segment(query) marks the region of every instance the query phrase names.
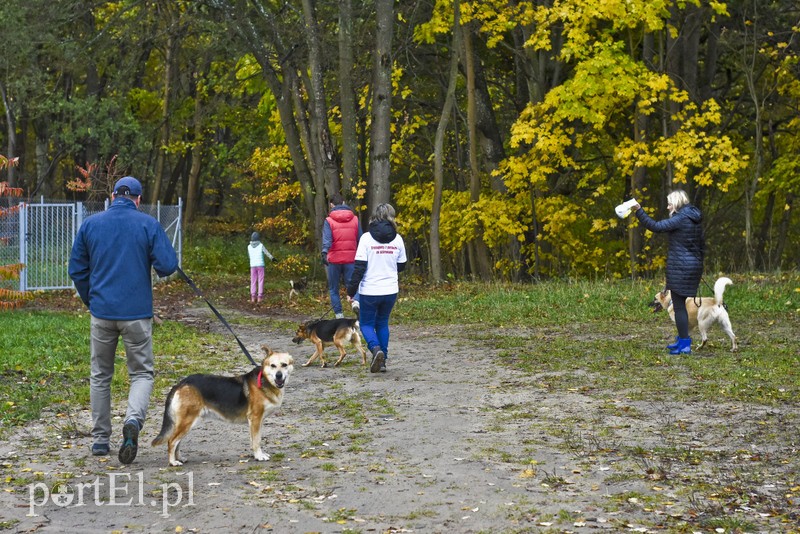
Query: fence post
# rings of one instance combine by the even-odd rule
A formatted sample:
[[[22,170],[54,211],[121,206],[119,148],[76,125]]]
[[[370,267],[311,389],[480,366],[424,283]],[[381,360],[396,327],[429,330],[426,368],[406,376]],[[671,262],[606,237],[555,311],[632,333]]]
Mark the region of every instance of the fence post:
[[[20,253],[19,262],[23,266],[19,274],[19,291],[26,291],[27,287],[27,237],[27,206],[25,202],[21,202],[19,205],[19,255]]]

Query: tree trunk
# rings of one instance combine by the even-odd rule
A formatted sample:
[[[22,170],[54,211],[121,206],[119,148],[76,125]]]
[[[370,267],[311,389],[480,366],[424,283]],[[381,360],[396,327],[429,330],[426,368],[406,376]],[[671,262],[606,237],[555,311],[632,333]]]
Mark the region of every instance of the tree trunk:
[[[745,249],[748,269],[752,271],[756,267],[755,254],[755,248],[753,235],[754,231],[754,201],[763,168],[764,154],[762,124],[762,106],[760,102],[756,85],[756,65],[757,47],[754,42],[752,58],[752,64],[743,66],[747,86],[753,105],[754,149],[752,171],[750,182],[746,187],[745,194]]]
[[[171,103],[172,84],[174,65],[175,48],[177,45],[175,37],[171,33],[168,37],[165,54],[164,85],[163,99],[161,113],[161,125],[159,137],[159,144],[157,148],[157,158],[154,173],[154,182],[150,189],[149,202],[152,205],[156,204],[160,196],[160,192],[164,170],[166,166],[167,148],[169,145],[170,127],[169,114]]]
[[[203,149],[204,142],[203,137],[202,104],[202,96],[198,90],[198,82],[201,75],[198,71],[194,77],[194,91],[195,95],[193,119],[193,124],[194,136],[192,148],[192,161],[187,182],[184,218],[186,225],[191,224],[194,220],[198,205],[199,181],[200,171],[202,167]]]
[[[353,87],[352,78],[354,62],[353,56],[352,33],[353,24],[352,17],[352,0],[339,0],[339,31],[338,35],[339,49],[339,83],[342,131],[342,171],[341,186],[342,192],[346,197],[352,195],[352,188],[358,181],[358,145],[356,125],[356,117],[355,94]]]
[[[703,79],[701,85],[700,93],[702,101],[706,101],[713,97],[713,84],[716,77],[718,58],[718,44],[721,24],[718,16],[710,24],[710,30],[705,33],[706,43],[704,61]]]
[[[681,69],[682,74],[679,80],[679,87],[683,88],[689,93],[690,97],[693,101],[699,101],[700,92],[698,82],[698,69],[701,62],[699,58],[702,16],[701,9],[688,3],[683,12],[685,16],[680,31],[682,35],[682,49],[680,57]]]
[[[379,204],[389,202],[391,194],[390,185],[391,128],[392,72],[393,62],[392,58],[393,10],[393,0],[376,0],[376,42],[373,69],[372,126],[370,140],[370,177],[369,200],[370,212]]]
[[[94,54],[90,54],[87,59],[85,78],[86,94],[100,101],[102,96],[102,87]],[[88,166],[88,163],[98,163],[99,155],[99,148],[97,140],[94,136],[90,136],[84,146],[85,156],[84,166]],[[96,24],[93,10],[86,10],[84,14],[81,18],[87,36],[94,34]]]
[[[328,125],[328,112],[323,77],[322,57],[318,23],[316,17],[316,12],[312,0],[302,0],[303,9],[306,26],[306,36],[310,76],[309,98],[312,115],[312,125],[314,129],[314,142],[318,145],[324,181],[324,190],[329,198],[332,194],[339,192],[341,187],[339,178],[338,153]],[[325,195],[322,190],[317,189],[316,193]]]
[[[322,231],[325,217],[327,216],[323,157],[321,153],[322,148],[320,144],[314,142],[313,132],[316,131],[315,125],[316,119],[313,112],[309,111],[301,95],[309,92],[310,82],[308,76],[304,77],[304,87],[301,87],[301,78],[294,69],[286,68],[284,72],[284,85],[290,90],[295,112],[295,119],[300,137],[306,152],[311,172],[311,183],[307,192],[309,200],[312,204],[312,209],[314,225],[314,239],[316,243],[321,243]]]
[[[756,264],[758,269],[763,270],[772,270],[771,262],[770,245],[771,240],[770,237],[773,221],[777,193],[774,190],[769,192],[764,210],[764,216],[759,231],[754,254],[756,258]]]
[[[644,245],[644,229],[639,225],[635,225],[625,222],[628,228],[629,256],[630,273],[632,278],[636,278],[638,271],[637,259]],[[639,112],[638,105],[634,105],[634,143],[645,142],[650,126],[649,116]],[[640,198],[647,185],[647,176],[646,167],[636,167],[631,178],[629,194],[634,198]],[[643,37],[641,54],[642,60],[648,68],[652,68],[655,53],[654,46],[654,35],[648,31]],[[636,52],[631,50],[632,55]]]
[[[295,93],[291,80],[296,80],[287,69],[281,81],[265,56],[257,53],[256,56],[262,68],[262,74],[276,98],[276,104],[287,145],[294,168],[295,174],[300,184],[303,195],[304,204],[309,218],[320,228],[319,234],[315,231],[314,235],[315,243],[321,233],[321,223],[316,222],[320,219],[314,192],[314,178],[304,153],[300,130],[296,121],[292,108],[292,98]],[[323,204],[322,211],[326,212]]]
[[[533,275],[536,280],[540,280],[541,272],[540,245],[539,236],[539,225],[537,213],[536,196],[536,191],[533,186],[530,186],[530,199],[531,207],[532,227],[529,233],[528,242],[532,243],[534,260],[533,271]]]
[[[16,135],[16,120],[13,111],[12,105],[7,96],[6,88],[4,83],[0,80],[0,95],[5,113],[7,130],[7,148],[6,157],[10,160],[16,157],[16,148],[17,144]],[[6,167],[7,173],[7,181],[10,187],[16,187],[16,177],[13,164]]]
[[[470,199],[473,204],[480,200],[481,190],[481,175],[478,164],[478,144],[475,79],[475,59],[472,45],[471,30],[469,26],[454,29],[463,33],[465,67],[467,82],[467,124],[469,148],[468,146],[470,169]],[[489,255],[489,251],[483,239],[483,230],[479,223],[475,230],[476,236],[471,245],[474,249],[474,261],[473,268],[478,277],[485,282],[491,278],[491,271]]]
[[[782,265],[783,254],[787,243],[793,206],[793,201],[796,196],[792,193],[787,193],[785,199],[785,207],[782,211],[781,219],[779,225],[777,243],[775,256],[777,265],[780,269]],[[793,258],[795,264],[787,267],[793,269],[798,268],[797,258]]]
[[[30,193],[30,196],[41,195],[47,198],[51,195],[51,186],[49,178],[53,166],[48,158],[50,141],[45,119],[41,119],[34,122],[35,140],[36,185]]]
[[[439,233],[443,187],[443,153],[444,139],[451,111],[454,106],[456,85],[458,72],[458,57],[461,46],[460,41],[460,5],[459,0],[454,0],[453,9],[454,13],[453,36],[449,76],[445,99],[436,132],[434,148],[434,191],[431,218],[430,243],[430,259],[431,277],[434,282],[439,282],[443,281],[441,260],[440,237]]]
[[[476,59],[473,63],[476,131],[483,156],[483,172],[488,173],[490,187],[492,191],[506,194],[507,188],[502,176],[496,176],[492,173],[498,168],[499,164],[506,156],[501,132],[498,125],[482,62],[476,54]],[[510,235],[501,255],[509,261],[515,268],[513,272],[509,273],[512,280],[519,281],[521,264],[520,254],[520,243],[516,236]]]
[[[165,204],[177,204],[177,198],[179,194],[178,190],[181,179],[187,173],[186,169],[189,157],[189,152],[185,152],[180,155],[171,172],[169,180],[164,194],[162,198]]]

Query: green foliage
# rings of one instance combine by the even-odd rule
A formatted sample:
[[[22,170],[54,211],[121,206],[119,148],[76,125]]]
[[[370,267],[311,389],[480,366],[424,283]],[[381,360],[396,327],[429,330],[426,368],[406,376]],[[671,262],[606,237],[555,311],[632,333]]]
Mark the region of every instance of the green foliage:
[[[252,194],[246,194],[243,199],[252,205],[260,206],[267,215],[254,225],[267,239],[298,245],[306,242],[310,234],[309,221],[305,218],[301,209],[301,188],[299,182],[293,179],[292,164],[287,145],[277,145],[268,148],[256,149],[250,158],[248,174],[250,185],[255,185],[256,191]]]
[[[481,198],[472,204],[463,193],[469,183],[466,76],[458,76],[453,119],[444,144],[445,214],[442,242],[454,272],[471,271],[466,246],[479,235],[488,243],[496,276],[517,276],[516,264],[545,277],[572,274],[626,276],[631,268],[628,246],[640,247],[639,232],[613,216],[612,207],[630,193],[651,207],[672,187],[686,187],[696,197],[725,242],[753,235],[747,256],[766,258],[763,268],[792,265],[798,249],[796,199],[800,191],[800,151],[798,31],[788,0],[769,3],[642,0],[511,2],[505,0],[461,0],[462,31],[473,33],[479,95],[484,88],[489,99],[479,101],[479,173],[498,172],[483,184]],[[88,10],[77,0],[56,3],[31,0],[0,5],[0,65],[5,73],[3,111],[2,145],[12,130],[24,165],[16,175],[17,183],[38,194],[62,196],[77,167],[118,158],[118,166],[152,185],[156,162],[164,161],[162,194],[185,196],[191,169],[200,169],[192,217],[214,216],[231,222],[235,232],[258,228],[273,241],[308,246],[314,239],[305,196],[323,193],[300,190],[284,134],[285,121],[294,121],[302,138],[297,148],[313,174],[319,142],[309,135],[309,52],[303,45],[303,10],[284,10],[279,2],[240,5],[234,2],[101,3]],[[397,2],[394,25],[402,51],[392,55],[391,190],[409,212],[409,236],[427,243],[430,231],[428,203],[433,139],[444,96],[444,79],[452,40],[453,2],[437,0],[421,11],[416,4]],[[375,31],[372,4],[353,4],[355,67],[352,71],[359,166],[348,193],[362,212],[370,190],[372,106],[370,74]],[[338,5],[318,2],[331,144],[339,150],[342,136],[337,65]],[[649,236],[635,261],[637,271],[657,269],[664,257],[651,255]],[[168,109],[164,110],[167,57],[174,61]],[[276,98],[292,100],[289,116],[279,117]],[[720,260],[728,267],[741,265],[741,249]],[[273,81],[287,84],[285,94],[272,95]],[[410,193],[421,193],[426,204],[415,209]],[[296,85],[284,68],[300,74]],[[697,50],[696,61],[680,55]],[[162,125],[170,138],[161,140]]]
[[[200,272],[211,273],[215,272],[242,273],[249,272],[249,261],[246,248],[249,243],[249,233],[244,229],[238,236],[234,235],[225,236],[215,235],[205,235],[198,231],[193,232],[187,236],[184,245],[184,263],[186,272]],[[239,250],[236,254],[235,242],[239,245]]]
[[[508,197],[508,204],[518,204],[509,211],[527,211],[529,220],[535,216],[539,224],[539,242],[544,245],[540,259],[550,273],[624,275],[630,268],[622,253],[627,237],[613,216],[610,199],[622,199],[626,191],[626,179],[638,168],[647,168],[655,177],[670,167],[675,185],[685,184],[690,180],[699,185],[726,191],[744,167],[747,158],[741,155],[728,137],[714,132],[721,119],[719,106],[711,99],[700,108],[667,76],[651,69],[628,53],[624,30],[644,24],[652,28],[665,24],[650,17],[656,12],[663,19],[669,16],[666,10],[653,7],[658,3],[638,2],[637,6],[613,2],[600,5],[586,12],[540,7],[538,14],[542,22],[563,24],[567,40],[561,52],[562,59],[572,64],[572,76],[548,92],[542,102],[529,105],[512,127],[511,145],[519,152],[502,163],[498,172],[514,195]],[[651,135],[635,141],[630,128],[634,114],[651,115],[670,102],[682,105],[672,118],[677,130],[669,136]],[[548,48],[550,41],[534,40],[533,48]],[[529,243],[523,248],[530,258],[538,243]],[[641,201],[649,198],[647,190],[633,192]],[[587,158],[588,152],[600,156]]]
[[[482,195],[478,202],[470,203],[470,194],[466,191],[458,192],[450,190],[444,190],[440,218],[440,243],[442,252],[454,258],[468,242],[475,239],[478,225],[483,229],[483,240],[498,257],[502,256],[501,249],[506,246],[510,236],[522,235],[529,229],[530,217],[524,210],[515,209],[520,205],[510,202],[506,195],[494,192],[488,192]],[[404,238],[428,241],[433,200],[433,183],[426,183],[419,185],[409,185],[399,188],[395,196],[395,202],[402,215],[398,220],[398,227]],[[506,269],[499,263],[496,270],[506,273]]]
[[[184,269],[190,276],[194,274],[213,275],[217,280],[229,278],[238,281],[243,277],[249,280],[249,257],[246,248],[249,244],[251,229],[238,226],[229,221],[203,220],[197,224],[187,233],[184,244]],[[281,278],[295,278],[309,274],[311,262],[319,259],[316,254],[310,257],[291,245],[274,243],[262,237],[262,242],[278,261],[267,265],[269,279],[276,275]]]

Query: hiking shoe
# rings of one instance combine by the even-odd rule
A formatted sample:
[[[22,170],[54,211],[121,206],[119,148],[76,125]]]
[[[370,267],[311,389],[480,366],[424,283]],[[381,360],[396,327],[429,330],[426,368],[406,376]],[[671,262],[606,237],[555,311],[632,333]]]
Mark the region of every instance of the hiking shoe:
[[[123,442],[118,454],[118,457],[121,463],[126,464],[131,464],[134,460],[138,451],[138,437],[140,428],[138,422],[135,420],[128,420],[123,427]]]
[[[385,370],[385,356],[378,346],[373,349],[373,357],[371,362],[370,371],[372,373],[376,373],[380,371],[382,366]]]
[[[107,456],[110,452],[110,448],[109,444],[105,443],[94,443],[91,448],[92,456]]]
[[[380,366],[380,372],[382,373],[386,373],[387,371],[386,361],[384,359],[384,363]]]

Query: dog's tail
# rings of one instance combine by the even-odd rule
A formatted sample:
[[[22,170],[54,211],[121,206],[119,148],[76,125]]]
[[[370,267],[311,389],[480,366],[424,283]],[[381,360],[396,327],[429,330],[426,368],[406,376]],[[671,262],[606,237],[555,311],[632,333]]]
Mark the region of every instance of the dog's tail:
[[[721,277],[714,283],[714,292],[717,305],[724,305],[723,301],[723,297],[725,289],[727,285],[732,285],[733,283],[731,279],[726,277]]]
[[[151,446],[161,445],[168,437],[172,432],[174,426],[174,422],[170,414],[171,410],[171,403],[176,390],[180,384],[172,388],[166,398],[164,413],[161,430],[151,443]]]

